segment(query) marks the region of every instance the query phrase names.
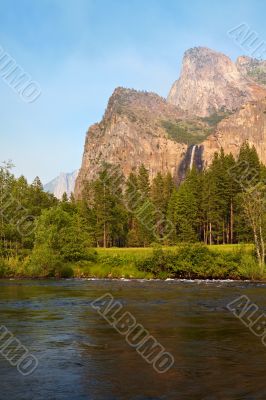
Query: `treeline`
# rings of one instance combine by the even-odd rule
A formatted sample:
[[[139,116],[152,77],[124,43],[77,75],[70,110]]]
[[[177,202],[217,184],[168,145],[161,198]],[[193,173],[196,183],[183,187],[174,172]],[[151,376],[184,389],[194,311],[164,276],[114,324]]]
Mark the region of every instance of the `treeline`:
[[[104,164],[97,179],[85,185],[81,201],[76,201],[72,195],[69,200],[65,194],[60,202],[52,195],[45,192],[38,176],[30,185],[23,176],[16,179],[12,173],[12,166],[7,164],[0,168],[0,258],[25,257],[41,261],[44,268],[62,262],[72,262],[92,257],[91,247],[146,247],[156,243],[172,245],[182,242],[186,243],[199,242],[210,244],[244,243],[258,241],[260,257],[265,260],[263,234],[265,227],[265,211],[262,206],[266,197],[256,197],[248,191],[249,187],[260,187],[260,195],[264,193],[261,188],[265,186],[266,168],[260,163],[258,155],[254,147],[244,144],[236,161],[231,154],[225,155],[223,151],[215,155],[211,164],[206,170],[199,172],[194,168],[188,172],[185,180],[178,187],[170,174],[164,175],[159,173],[150,183],[148,170],[142,165],[137,171],[132,171],[127,180],[123,176],[119,168]]]
[[[16,179],[14,175],[11,173],[13,165],[10,163],[5,163],[0,169],[0,256],[6,258],[22,254],[26,254],[28,250],[32,249],[34,245],[37,220],[45,210],[54,207],[58,204],[58,200],[52,195],[43,191],[43,187],[39,178],[35,178],[32,184],[28,184],[27,180],[22,176]]]
[[[153,243],[174,244],[181,242],[203,242],[207,244],[220,244],[254,242],[254,234],[251,224],[247,219],[247,212],[245,205],[247,198],[246,194],[249,187],[254,187],[260,183],[264,185],[266,176],[266,168],[260,162],[256,149],[245,143],[241,148],[237,161],[231,154],[227,155],[222,151],[214,156],[212,163],[206,170],[199,172],[194,168],[188,172],[185,180],[177,187],[170,174],[164,175],[159,173],[150,183],[148,170],[142,165],[139,170],[131,173],[126,181],[120,171],[107,165],[103,167],[97,180],[88,184],[83,193],[83,200],[86,210],[86,218],[91,228],[92,240],[95,246],[125,246],[134,247],[148,246]]]

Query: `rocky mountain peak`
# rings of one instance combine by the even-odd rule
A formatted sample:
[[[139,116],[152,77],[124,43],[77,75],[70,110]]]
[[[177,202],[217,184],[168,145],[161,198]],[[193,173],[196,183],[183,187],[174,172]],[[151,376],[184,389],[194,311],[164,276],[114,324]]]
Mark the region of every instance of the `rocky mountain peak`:
[[[76,197],[80,197],[82,192],[84,182],[94,179],[97,175],[104,162],[115,165],[119,165],[124,175],[128,176],[132,169],[140,167],[142,163],[148,166],[151,177],[155,176],[159,171],[167,172],[169,171],[174,175],[183,153],[186,151],[186,145],[174,142],[170,139],[166,129],[163,123],[174,123],[183,116],[178,107],[168,103],[165,99],[156,94],[118,87],[113,93],[109,100],[102,122],[92,125],[87,133],[84,150],[82,165],[78,177],[76,181],[75,190]]]
[[[196,47],[186,51],[184,55],[181,74],[179,79],[174,83],[167,98],[168,102],[177,106],[189,115],[204,117],[208,116],[220,110],[234,111],[240,108],[245,102],[258,99],[265,96],[266,92],[259,86],[252,82],[243,75],[237,66],[230,58],[223,54],[204,47]]]
[[[107,120],[115,114],[121,115],[125,115],[129,116],[133,114],[133,113],[138,115],[143,114],[152,116],[158,118],[160,114],[171,113],[175,113],[181,115],[181,111],[175,106],[168,104],[166,100],[162,97],[157,94],[152,92],[142,91],[120,87],[115,89],[108,102],[107,108],[104,115],[103,120]]]
[[[75,181],[78,175],[78,170],[77,170],[70,173],[65,173],[63,172],[58,176],[51,181],[44,185],[44,190],[53,194],[60,200],[65,192],[69,197],[74,191],[75,185]]]
[[[116,88],[110,98],[102,120],[89,128],[86,137],[82,162],[75,186],[75,197],[80,198],[86,183],[97,177],[103,163],[119,166],[125,177],[144,164],[149,171],[150,179],[154,178],[158,172],[171,174],[177,182],[183,179],[188,169],[194,165],[198,168],[209,165],[215,152],[222,147],[226,153],[231,152],[236,156],[242,143],[247,140],[257,148],[262,161],[266,163],[265,153],[265,104],[266,88],[262,85],[264,62],[241,56],[235,64],[226,55],[204,47],[196,47],[185,51],[180,78],[173,84],[167,100],[154,93],[120,87]]]

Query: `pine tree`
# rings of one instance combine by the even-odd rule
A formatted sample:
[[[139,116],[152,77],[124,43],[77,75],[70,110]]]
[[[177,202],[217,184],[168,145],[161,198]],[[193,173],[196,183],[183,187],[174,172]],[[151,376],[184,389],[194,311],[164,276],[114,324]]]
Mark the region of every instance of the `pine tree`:
[[[212,244],[213,242],[220,243],[229,243],[233,241],[233,222],[235,202],[235,197],[236,193],[230,172],[234,166],[234,160],[232,155],[225,155],[223,149],[222,149],[220,153],[216,153],[212,162],[208,170],[204,172],[203,187],[203,207],[205,216],[204,239],[206,243]]]
[[[179,187],[178,189],[173,191],[169,204],[167,217],[171,220],[175,227],[175,230],[172,235],[172,240],[175,240],[185,242],[194,242],[198,240],[198,227],[199,209],[199,205],[196,194],[192,188],[194,183],[193,180],[194,176],[192,175],[185,180]]]
[[[241,146],[238,158],[234,167],[231,172],[231,175],[234,182],[236,193],[236,197],[235,226],[236,236],[238,241],[243,242],[251,242],[253,237],[252,230],[249,224],[246,223],[246,214],[244,209],[243,198],[244,200],[243,193],[247,191],[252,187],[256,185],[263,177],[263,172],[264,170],[260,163],[258,155],[254,146],[250,147],[247,141]]]
[[[143,198],[144,199],[145,199],[149,198],[150,192],[149,171],[148,173],[148,171],[144,165],[142,164],[139,169],[137,177],[138,185],[139,192],[140,192]]]
[[[122,185],[123,178],[119,170],[107,164],[105,164],[99,174],[99,177],[89,185],[88,193],[90,198],[89,199],[94,217],[95,223],[95,234],[97,245],[102,245],[106,247],[114,245],[120,245],[125,242],[126,220],[126,210],[123,202]]]

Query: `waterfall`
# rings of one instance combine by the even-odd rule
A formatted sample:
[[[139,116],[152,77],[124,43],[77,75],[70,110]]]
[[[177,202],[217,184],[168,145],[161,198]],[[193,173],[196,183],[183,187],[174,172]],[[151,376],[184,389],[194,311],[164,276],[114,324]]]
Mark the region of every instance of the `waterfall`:
[[[191,156],[189,169],[192,170],[194,161],[195,151],[197,146],[195,145],[193,145],[191,153]]]
[[[176,180],[178,184],[182,182],[185,178],[187,174],[187,172],[192,170],[192,169],[194,165],[197,171],[202,171],[203,169],[203,156],[202,158],[203,150],[203,145],[190,145],[187,149],[186,153],[185,153],[183,158],[178,167],[178,169],[176,175]]]

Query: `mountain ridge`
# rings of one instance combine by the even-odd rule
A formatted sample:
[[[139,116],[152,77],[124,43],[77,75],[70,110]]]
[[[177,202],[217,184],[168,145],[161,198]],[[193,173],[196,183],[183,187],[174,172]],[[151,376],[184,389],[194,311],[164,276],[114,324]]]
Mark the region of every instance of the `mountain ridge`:
[[[214,152],[220,149],[222,143],[226,152],[232,151],[232,147],[230,143],[232,133],[237,141],[233,152],[235,156],[244,140],[250,140],[258,149],[260,145],[258,139],[260,135],[265,142],[265,109],[266,88],[249,75],[254,61],[239,59],[234,63],[227,56],[210,49],[201,47],[188,50],[184,55],[183,66],[179,79],[172,85],[167,100],[154,93],[119,87],[115,89],[109,100],[102,120],[90,127],[86,135],[82,164],[75,184],[75,197],[80,199],[85,182],[95,179],[103,163],[119,165],[123,173],[127,177],[131,171],[136,170],[143,163],[149,171],[151,180],[159,172],[165,173],[169,172],[178,182],[181,168],[186,158],[186,165],[190,165],[192,150],[191,145],[197,145],[196,153],[198,165],[206,166],[211,162]],[[247,121],[251,115],[254,127]],[[241,133],[242,126],[245,126],[245,133]],[[265,157],[261,156],[265,163]],[[258,103],[258,107],[253,106]]]
[[[66,193],[68,197],[73,193],[74,193],[75,185],[75,181],[78,175],[78,170],[75,170],[74,172],[68,173],[61,172],[59,175],[44,185],[44,190],[53,194],[59,199],[61,199],[64,193]]]
[[[234,111],[247,101],[258,100],[264,95],[264,89],[259,86],[256,82],[247,78],[247,74],[241,73],[240,62],[236,65],[229,57],[219,52],[203,47],[196,47],[186,51],[183,60],[181,73],[179,79],[174,82],[167,98],[168,102],[178,106],[190,115],[204,117],[209,115],[222,109],[229,111]]]

